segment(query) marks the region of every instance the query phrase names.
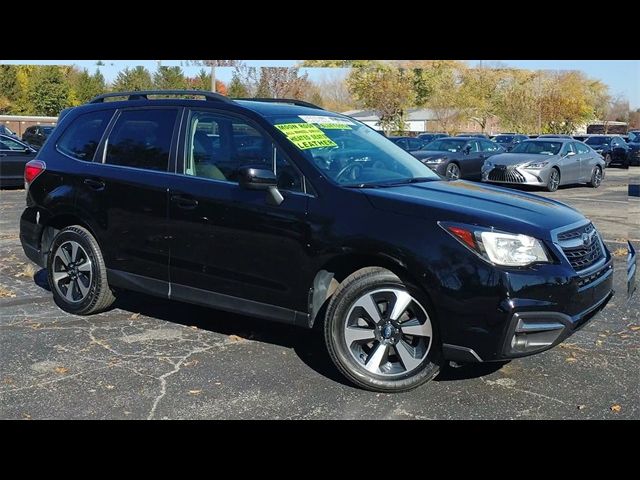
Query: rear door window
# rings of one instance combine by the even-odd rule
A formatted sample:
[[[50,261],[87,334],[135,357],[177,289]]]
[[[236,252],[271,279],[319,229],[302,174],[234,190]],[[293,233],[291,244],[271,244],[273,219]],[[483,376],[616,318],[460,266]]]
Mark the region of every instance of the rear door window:
[[[112,116],[114,110],[101,110],[80,115],[75,119],[62,135],[58,141],[57,146],[58,151],[79,160],[88,161],[92,161],[99,143]]]
[[[109,135],[106,148],[105,163],[115,165],[159,171],[166,171],[168,166],[170,150],[178,109],[146,109],[126,110],[121,113]]]

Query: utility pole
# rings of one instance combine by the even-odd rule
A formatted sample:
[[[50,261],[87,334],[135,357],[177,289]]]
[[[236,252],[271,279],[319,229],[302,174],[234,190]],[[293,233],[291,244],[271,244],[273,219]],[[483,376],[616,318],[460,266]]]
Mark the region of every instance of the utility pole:
[[[215,71],[216,61],[214,60],[212,61],[211,62],[211,91],[215,93],[216,91],[216,78]]]

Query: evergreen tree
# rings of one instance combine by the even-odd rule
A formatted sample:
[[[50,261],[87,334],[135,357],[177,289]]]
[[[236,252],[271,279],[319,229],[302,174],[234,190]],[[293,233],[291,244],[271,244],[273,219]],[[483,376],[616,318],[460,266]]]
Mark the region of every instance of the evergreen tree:
[[[153,83],[151,75],[147,69],[142,66],[138,66],[131,69],[127,67],[123,70],[119,72],[113,84],[113,91],[134,91],[149,90],[153,88]]]
[[[33,79],[29,86],[28,98],[32,106],[33,113],[37,115],[55,116],[59,114],[61,110],[69,106],[69,99],[70,89],[69,85],[59,66],[45,66],[37,69]]]
[[[249,89],[242,81],[238,75],[234,73],[228,87],[228,93],[229,97],[234,98],[245,98],[250,97]]]
[[[155,89],[166,90],[187,89],[187,81],[180,67],[174,67],[160,66],[154,76],[153,81]]]

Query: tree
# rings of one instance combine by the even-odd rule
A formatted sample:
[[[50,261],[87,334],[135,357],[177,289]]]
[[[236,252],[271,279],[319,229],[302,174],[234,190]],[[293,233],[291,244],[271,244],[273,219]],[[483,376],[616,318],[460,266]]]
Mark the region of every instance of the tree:
[[[482,132],[484,133],[489,120],[496,115],[498,105],[497,100],[499,96],[498,91],[504,84],[506,73],[504,69],[493,67],[494,68],[484,66],[477,68],[467,68],[461,72],[461,86],[460,90],[461,98],[465,102],[461,106],[465,111],[466,115],[480,126]]]
[[[640,129],[640,108],[634,111],[629,111],[629,129]]]
[[[211,75],[202,68],[195,77],[187,78],[187,84],[189,88],[198,90],[209,91],[211,83]],[[227,86],[222,82],[216,79],[216,91],[223,95],[227,95]]]
[[[387,134],[392,130],[404,130],[405,123],[404,118],[407,109],[413,105],[415,98],[415,93],[412,87],[412,78],[407,72],[386,64],[376,62],[365,67],[352,69],[347,79],[347,84],[350,92],[356,100],[365,108],[374,110],[380,119],[379,124]]]
[[[138,66],[131,69],[127,67],[123,70],[119,72],[113,84],[113,90],[118,91],[136,91],[149,90],[153,88],[153,83],[151,75],[147,69],[142,66]]]
[[[593,101],[589,94],[588,87],[589,81],[582,72],[574,71],[561,71],[559,72],[544,72],[542,79],[541,115],[542,131],[546,133],[555,133],[570,134],[580,125],[584,125],[595,118]]]
[[[300,74],[298,67],[260,67],[260,76],[256,88],[255,97],[278,98],[292,98],[303,99],[311,84],[306,73]]]
[[[305,60],[300,63],[300,67],[317,68],[360,68],[368,66],[374,62],[370,60]]]
[[[172,67],[160,66],[154,74],[153,79],[154,88],[161,90],[175,90],[186,89],[187,85],[187,81],[184,76],[182,69],[178,66]]]
[[[537,94],[538,73],[525,70],[513,69],[505,72],[505,77],[500,89],[496,92],[495,105],[495,114],[499,119],[502,129],[519,133],[530,133],[538,130],[538,124],[539,98]]]
[[[106,92],[106,84],[104,78],[98,68],[94,75],[90,75],[87,69],[83,69],[81,72],[77,73],[71,82],[71,85],[75,99],[77,100],[78,104],[83,104],[95,97]]]
[[[216,67],[230,67],[240,65],[240,62],[236,60],[190,60],[186,61],[186,65],[202,65],[210,67],[210,90],[213,92],[217,92],[217,88],[216,88],[218,84],[216,78]]]
[[[463,96],[464,92],[461,89],[461,78],[460,69],[464,68],[464,65],[453,62],[442,61],[444,62],[435,62],[428,71],[429,81],[429,94],[427,98],[426,105],[433,111],[435,118],[439,124],[439,128],[450,134],[454,134],[458,131],[460,123],[464,118],[464,108],[467,103]]]
[[[4,97],[9,101],[14,101],[18,99],[20,95],[20,86],[17,79],[18,67],[13,65],[0,65],[0,95]]]
[[[44,66],[37,70],[32,82],[29,86],[29,91],[28,96],[33,108],[33,112],[37,115],[57,116],[63,109],[69,106],[69,96],[70,90],[69,85],[58,66]]]
[[[355,102],[349,91],[346,81],[345,75],[335,74],[330,74],[318,82],[318,87],[323,100],[322,105],[329,110],[341,112],[354,109],[355,107]]]
[[[233,75],[228,87],[228,93],[229,97],[234,98],[245,98],[250,97],[249,87],[243,83],[237,71],[234,71]]]

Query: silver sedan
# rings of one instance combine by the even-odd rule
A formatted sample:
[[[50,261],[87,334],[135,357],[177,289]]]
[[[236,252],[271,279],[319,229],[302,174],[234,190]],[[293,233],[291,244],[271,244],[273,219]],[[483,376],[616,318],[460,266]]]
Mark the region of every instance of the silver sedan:
[[[542,138],[524,141],[513,148],[510,152],[496,155],[485,161],[482,170],[482,181],[493,183],[531,185],[543,187],[550,191],[555,191],[559,186],[572,184],[585,183],[592,187],[597,188],[601,183],[604,177],[605,162],[602,156],[586,144],[572,139],[558,138]]]

